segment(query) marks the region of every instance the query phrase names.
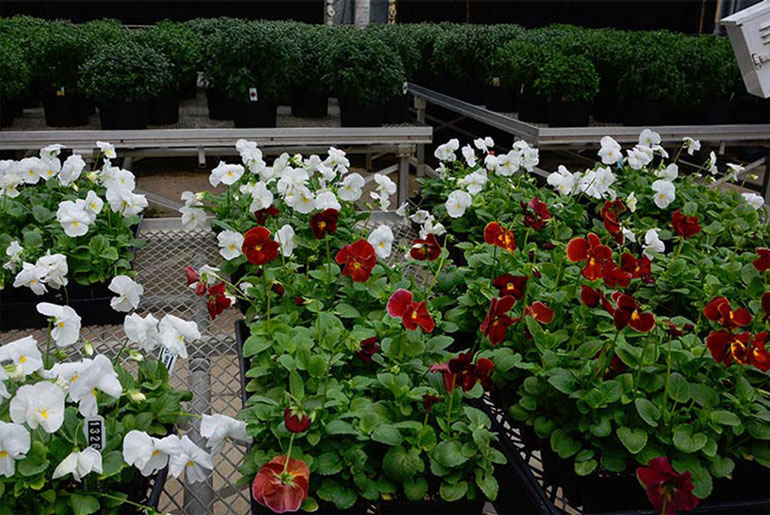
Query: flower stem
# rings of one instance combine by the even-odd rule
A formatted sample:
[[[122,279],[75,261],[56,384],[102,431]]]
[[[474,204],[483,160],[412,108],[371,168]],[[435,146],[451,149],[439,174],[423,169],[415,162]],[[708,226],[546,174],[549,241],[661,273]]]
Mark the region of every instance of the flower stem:
[[[330,253],[329,238],[328,236],[324,238],[325,240],[326,247],[327,261],[327,281],[331,282],[331,262]]]
[[[682,239],[681,237],[680,242],[675,252],[673,259],[675,261],[679,256],[683,247],[685,241],[683,237]]]
[[[666,418],[667,400],[668,396],[670,379],[671,371],[671,343],[673,337],[669,336],[667,348],[667,366],[664,393],[662,404],[661,413],[662,413],[664,422],[665,422]]]
[[[451,436],[451,423],[453,403],[456,375],[452,374],[451,386],[449,395],[449,399],[447,413],[447,431],[450,438]]]
[[[442,251],[442,253],[437,270],[434,276],[426,293],[425,299],[426,303],[430,294],[445,263],[445,255]]]
[[[262,277],[263,283],[266,299],[266,307],[267,325],[267,329],[269,335],[270,333],[270,300],[269,287],[267,281],[266,270],[263,266],[262,273]]]
[[[152,508],[130,500],[128,498],[124,498],[112,495],[97,491],[92,491],[90,492],[83,492],[90,494],[99,496],[107,499],[111,499],[117,501],[139,508],[144,512],[152,512],[155,510]]]
[[[52,324],[52,319],[49,319],[47,335],[46,342],[45,365],[45,367],[48,367],[49,361],[49,354],[51,338]]]
[[[497,257],[497,253],[498,247],[495,245],[493,249],[493,263],[491,268],[490,281],[494,280],[496,275]]]
[[[295,434],[296,433],[292,433],[290,439],[289,447],[287,453],[282,475],[285,475],[287,471],[288,465],[291,458],[291,456]]]
[[[114,358],[113,361],[114,364],[119,365],[119,359],[122,353],[126,347],[128,343],[128,338],[124,338],[122,344]]]
[[[602,369],[600,377],[604,377],[608,370],[613,356],[617,340],[619,336],[623,329],[617,331],[609,349],[606,355],[606,361]]]

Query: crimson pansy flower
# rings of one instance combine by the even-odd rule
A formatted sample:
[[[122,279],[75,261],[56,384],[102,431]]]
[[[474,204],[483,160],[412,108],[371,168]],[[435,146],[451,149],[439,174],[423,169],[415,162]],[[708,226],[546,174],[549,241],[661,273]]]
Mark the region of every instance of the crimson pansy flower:
[[[694,486],[691,479],[691,474],[688,470],[682,474],[677,473],[672,467],[667,457],[659,457],[649,460],[647,467],[638,467],[636,473],[639,480],[646,488],[647,496],[653,507],[659,512],[672,515],[680,511],[688,511],[696,508],[699,503],[700,499],[693,494]]]
[[[284,413],[284,421],[287,429],[293,433],[301,433],[307,431],[311,425],[311,420],[302,410],[291,407],[286,407]]]
[[[515,242],[514,231],[505,229],[497,222],[490,222],[485,226],[484,233],[484,238],[486,243],[501,248],[510,252],[514,251],[516,247]]]
[[[450,359],[448,362],[439,364],[432,365],[429,369],[431,373],[442,373],[442,378],[447,392],[451,394],[456,387],[462,387],[463,391],[468,391],[474,387],[480,381],[483,387],[488,389],[491,384],[490,379],[495,364],[490,360],[486,358],[479,358],[476,363],[472,363],[472,355],[469,353],[461,353],[455,358]]]
[[[546,203],[542,202],[538,197],[535,197],[525,204],[522,200],[521,205],[524,216],[523,222],[525,226],[533,229],[539,231],[545,228],[547,220],[551,219],[551,214]]]
[[[441,247],[435,235],[431,233],[426,236],[426,239],[415,239],[410,250],[411,257],[417,260],[426,261],[424,260],[434,261],[441,255]]]
[[[615,325],[617,330],[621,330],[625,327],[628,326],[635,331],[644,333],[653,330],[655,323],[655,316],[651,313],[643,313],[639,312],[639,306],[636,300],[630,295],[618,291],[612,293],[612,298],[616,305],[615,309],[612,313]]]
[[[602,273],[603,280],[607,287],[614,288],[618,287],[625,288],[629,286],[633,275],[619,267],[611,260],[607,260],[603,266]]]
[[[414,330],[419,326],[423,332],[429,333],[433,331],[435,323],[427,310],[425,301],[419,302],[414,302],[414,296],[410,291],[403,289],[397,289],[391,296],[387,304],[387,310],[391,317],[396,318],[401,318],[405,328],[409,330]]]
[[[330,208],[313,215],[310,220],[310,225],[313,233],[316,239],[320,239],[327,235],[334,235],[337,228],[339,217],[339,212],[334,209]]]
[[[276,216],[281,212],[275,206],[271,205],[269,207],[257,210],[253,214],[255,218],[258,225],[264,225],[267,219],[272,216]]]
[[[231,306],[232,300],[228,297],[225,294],[226,287],[223,281],[208,288],[207,295],[207,306],[209,314],[212,320],[215,320],[218,315]]]
[[[717,297],[704,306],[704,314],[706,318],[719,324],[729,329],[733,329],[739,327],[746,327],[752,322],[753,317],[747,308],[742,307],[736,310],[732,309],[730,303],[726,297]]]
[[[550,324],[553,320],[555,314],[554,310],[544,303],[540,301],[537,301],[525,307],[524,316],[530,316],[542,324]]]
[[[586,265],[582,269],[581,274],[587,279],[592,281],[602,277],[602,268],[605,262],[612,258],[612,252],[610,248],[602,243],[599,237],[593,233],[589,233],[586,238],[578,237],[571,240],[567,246],[567,256],[569,260],[573,262],[586,261]]]
[[[631,253],[625,252],[621,257],[621,268],[622,270],[631,274],[633,278],[641,278],[642,281],[646,283],[650,283],[654,282],[651,272],[651,260],[645,256],[638,258],[634,257]]]
[[[244,241],[242,247],[243,252],[249,262],[256,265],[263,265],[277,258],[279,249],[279,243],[270,237],[271,233],[267,228],[260,226],[248,230],[244,235]]]
[[[379,349],[377,337],[373,337],[362,340],[360,343],[360,350],[356,351],[356,354],[359,358],[368,363],[372,361],[372,356],[377,353]]]
[[[362,239],[357,241],[342,248],[335,256],[335,261],[340,265],[344,265],[342,275],[351,277],[354,282],[366,282],[369,278],[373,269],[376,264],[376,258],[375,251],[371,244],[367,241]]]
[[[494,280],[492,284],[499,289],[500,295],[501,297],[508,296],[512,296],[517,300],[521,300],[523,297],[526,289],[526,285],[529,278],[526,276],[515,276],[508,273],[505,273]]]
[[[602,217],[605,227],[619,245],[623,243],[623,234],[621,225],[617,219],[619,214],[625,210],[625,205],[621,199],[617,199],[612,201],[606,201],[602,207],[600,213]]]
[[[761,272],[765,271],[770,269],[770,249],[756,248],[756,253],[758,254],[758,258],[754,261],[752,263],[757,270]]]
[[[303,501],[308,497],[310,471],[306,463],[300,459],[289,458],[286,465],[287,457],[282,455],[276,457],[260,468],[252,484],[252,492],[254,499],[260,504],[276,513],[294,512],[298,511]]]
[[[701,229],[698,216],[686,216],[679,210],[677,210],[672,213],[672,225],[676,234],[684,239],[688,239],[701,231]]]
[[[188,266],[183,270],[185,270],[187,285],[189,286],[195,284],[195,294],[198,296],[204,296],[206,292],[207,286],[205,282],[201,280],[200,276],[196,270],[192,266]]]
[[[479,329],[483,334],[489,338],[491,344],[496,345],[502,342],[505,338],[506,332],[509,327],[517,321],[507,314],[516,302],[516,299],[512,296],[505,296],[499,299],[495,298],[491,299],[489,309],[487,314]]]
[[[443,398],[430,394],[424,394],[422,400],[423,407],[426,411],[430,411],[434,405],[440,402],[443,402]]]
[[[770,370],[770,351],[764,348],[769,333],[765,331],[758,333],[752,337],[750,332],[733,333],[727,330],[711,331],[706,338],[706,344],[715,362],[724,364],[729,366],[733,363],[750,364],[763,371]]]

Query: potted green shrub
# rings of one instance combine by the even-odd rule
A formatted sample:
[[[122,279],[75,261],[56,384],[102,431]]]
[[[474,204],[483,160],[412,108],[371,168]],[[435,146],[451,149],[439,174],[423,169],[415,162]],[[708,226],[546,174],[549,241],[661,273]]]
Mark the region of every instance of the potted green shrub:
[[[338,98],[340,105],[342,126],[376,126],[381,124],[383,119],[382,100],[402,93],[405,77],[403,64],[398,54],[370,32],[355,30],[343,31],[334,39],[324,60],[324,67],[326,71],[324,78]]]
[[[621,102],[618,89],[618,81],[625,72],[628,65],[632,60],[632,53],[631,36],[629,32],[604,28],[586,31],[586,51],[585,55],[593,64],[600,78],[599,89],[594,104],[594,116],[602,120],[612,122],[622,122],[624,107]]]
[[[149,102],[171,87],[173,83],[172,69],[171,65],[164,55],[157,51],[132,41],[121,41],[104,45],[81,67],[80,87],[88,97],[98,105],[101,125],[105,129],[143,129],[147,126]]]
[[[548,124],[552,126],[584,126],[588,125],[592,102],[597,94],[599,87],[599,78],[594,67],[588,59],[579,55],[558,55],[549,59],[539,70],[539,75],[535,82],[535,89],[538,95],[548,100],[547,116]]]
[[[549,50],[542,42],[533,41],[532,37],[528,33],[527,37],[512,40],[504,46],[496,53],[491,74],[500,78],[500,83],[512,96],[520,92],[520,99],[518,105],[518,117],[523,121],[546,122],[546,102],[534,91],[534,83],[537,76],[537,69],[545,60]]]
[[[730,97],[735,88],[735,79],[738,68],[729,40],[711,35],[702,35],[696,37],[684,36],[678,48],[678,65],[685,75],[685,86],[683,90],[682,106],[685,110],[685,117],[683,121],[696,124],[723,124],[729,122],[729,107]]]
[[[420,58],[420,51],[416,44],[413,31],[406,29],[404,25],[371,25],[366,29],[373,33],[392,49],[399,54],[403,65],[406,81],[412,81],[417,69]],[[400,92],[383,100],[383,122],[388,123],[403,123],[409,118],[409,96],[406,91],[406,83]]]
[[[41,68],[37,65],[43,61],[41,46],[35,41],[44,36],[45,32],[46,21],[38,18],[17,15],[13,17],[0,19],[0,33],[7,35],[16,44],[21,48],[29,70],[29,84],[20,101],[22,108],[28,108],[37,107],[40,101],[40,83],[37,71]]]
[[[12,125],[14,117],[22,113],[22,99],[29,85],[30,73],[24,52],[18,44],[6,34],[0,34],[0,126],[5,127]]]
[[[300,61],[298,67],[291,72],[292,86],[291,108],[292,115],[297,117],[322,118],[328,116],[328,107],[329,87],[322,81],[318,79],[324,75],[324,70],[322,66],[323,57],[326,53],[331,40],[335,36],[337,28],[326,25],[302,25],[295,26],[294,33],[294,38],[300,50]]]
[[[497,55],[497,51],[511,40],[520,37],[525,30],[515,25],[494,25],[487,28],[488,50],[492,58],[487,61],[486,82],[484,88],[484,103],[487,109],[502,112],[515,112],[518,106],[519,90],[512,91],[503,85],[501,77],[493,72],[497,67],[494,59]]]
[[[439,33],[435,41],[433,51],[433,65],[441,83],[441,90],[448,95],[476,104],[481,104],[483,100],[483,85],[485,77],[483,60],[478,58],[479,49],[483,46],[483,35],[484,27],[473,25],[459,25],[454,25]]]

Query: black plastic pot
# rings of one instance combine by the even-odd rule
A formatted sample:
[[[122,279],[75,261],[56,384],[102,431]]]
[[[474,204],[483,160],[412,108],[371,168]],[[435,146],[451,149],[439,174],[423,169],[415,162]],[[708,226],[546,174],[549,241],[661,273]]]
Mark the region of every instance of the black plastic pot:
[[[484,88],[484,103],[487,109],[498,112],[505,112],[510,113],[518,110],[519,98],[519,93],[500,86],[495,86],[487,83]]]
[[[68,305],[74,309],[81,318],[82,325],[110,325],[121,324],[126,314],[115,311],[110,305],[111,300],[116,295],[108,289],[109,281],[87,285],[82,285],[72,282],[66,286],[66,294],[63,288],[57,291],[49,288],[47,293],[41,296],[37,296],[27,288],[14,288],[8,285],[0,291],[0,331],[16,329],[26,329],[46,327],[47,323],[47,318],[37,312],[36,305],[41,302],[48,302],[60,305]],[[134,236],[138,237],[142,224],[142,217],[139,222],[134,228]]]
[[[7,100],[2,100],[0,103],[0,127],[8,127],[12,125],[15,117],[22,113],[21,104],[19,101]]]
[[[728,124],[730,120],[730,105],[727,99],[723,100],[710,102],[700,107],[699,112],[699,123],[706,125],[715,125]]]
[[[179,91],[179,97],[182,99],[194,99],[197,95],[197,73],[185,80],[180,84]]]
[[[640,101],[631,104],[631,108],[628,114],[627,123],[634,126],[642,126],[646,127],[662,125],[666,124],[670,115],[668,106],[665,102],[655,101]]]
[[[292,97],[291,110],[292,116],[306,118],[323,118],[328,116],[328,94],[315,92],[310,90],[302,90],[294,93]]]
[[[547,102],[541,97],[529,91],[525,88],[520,98],[519,105],[518,118],[523,121],[539,123],[546,123],[548,118],[547,111]]]
[[[234,110],[233,101],[229,96],[226,91],[218,89],[207,89],[206,94],[209,117],[216,120],[232,120],[234,115]]]
[[[141,130],[147,128],[148,122],[149,103],[145,101],[133,101],[131,102],[106,102],[98,105],[98,110],[102,129],[109,130]]]
[[[590,117],[590,104],[586,102],[570,103],[557,101],[555,102],[549,102],[547,108],[547,122],[549,126],[556,127],[583,127],[588,126]]]
[[[179,103],[180,99],[178,93],[169,93],[160,96],[150,101],[148,109],[148,125],[169,125],[176,124],[179,119]]]
[[[374,127],[381,126],[383,122],[383,109],[382,104],[377,103],[365,104],[360,102],[356,99],[343,99],[339,99],[341,122],[341,127]]]
[[[58,95],[52,91],[47,93],[43,97],[44,112],[47,125],[53,127],[66,127],[87,125],[89,119],[90,109],[91,105],[84,96],[77,94],[72,94]]]
[[[614,90],[605,92],[600,91],[594,102],[594,118],[602,121],[616,123],[622,122],[626,116],[626,111],[624,103],[618,97]]]
[[[236,128],[269,128],[276,127],[277,121],[277,102],[265,99],[261,99],[257,101],[244,101],[240,100],[234,101],[233,107],[234,109],[234,124]]]
[[[460,515],[482,514],[485,500],[481,499],[477,500],[463,500],[455,502],[438,501],[402,502],[385,502],[378,504],[378,513],[382,515],[451,515],[455,514]]]
[[[383,123],[403,123],[409,120],[409,104],[411,96],[407,94],[391,97],[383,102]]]
[[[148,477],[144,477],[136,470],[133,481],[126,486],[125,490],[117,489],[128,495],[128,500],[141,505],[152,508],[157,508],[159,503],[168,474],[168,466]],[[140,511],[129,505],[121,506],[121,513],[145,513],[144,509]]]

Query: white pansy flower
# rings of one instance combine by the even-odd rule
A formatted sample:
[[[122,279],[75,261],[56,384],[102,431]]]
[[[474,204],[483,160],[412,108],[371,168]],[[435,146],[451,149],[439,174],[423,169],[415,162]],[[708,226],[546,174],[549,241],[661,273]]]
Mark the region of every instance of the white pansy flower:
[[[653,251],[657,253],[663,253],[665,250],[665,244],[660,240],[658,235],[659,229],[649,229],[645,234],[645,242],[643,248],[643,254],[651,260],[654,256],[648,251]]]
[[[11,342],[0,347],[0,361],[12,361],[16,366],[20,367],[24,377],[43,368],[43,364],[42,355],[38,348],[37,341],[30,335],[25,337]]]
[[[304,169],[294,168],[287,168],[281,175],[276,186],[281,195],[288,195],[297,189],[305,187],[310,178],[308,174]]]
[[[225,441],[232,440],[238,441],[244,443],[250,443],[253,439],[246,433],[246,423],[227,416],[219,414],[209,415],[203,414],[200,424],[200,435],[207,439],[207,443],[213,454],[217,454],[221,449]]]
[[[717,162],[717,158],[715,152],[711,151],[709,157],[705,165],[708,170],[710,174],[715,175],[718,173]]]
[[[525,140],[518,140],[512,144],[513,149],[518,151],[520,156],[520,166],[530,172],[532,172],[535,166],[539,165],[539,150],[530,146]]]
[[[265,182],[269,182],[277,178],[283,177],[283,175],[293,169],[290,166],[290,161],[291,157],[288,153],[284,152],[279,157],[274,160],[272,167],[267,167],[262,171],[260,172],[260,176]],[[307,176],[309,175],[303,170],[301,171]]]
[[[320,210],[333,209],[338,211],[342,208],[336,196],[332,191],[327,190],[318,193],[315,200],[315,209]]]
[[[311,177],[315,172],[317,172],[322,165],[327,168],[333,168],[333,165],[324,165],[324,161],[318,155],[314,154],[307,159],[303,160],[303,167]]]
[[[434,151],[434,155],[439,161],[446,162],[452,162],[456,160],[455,150],[456,152],[459,148],[459,139],[453,138],[448,141],[448,142],[438,146]]]
[[[347,157],[345,152],[341,150],[334,147],[330,147],[328,151],[328,157],[322,163],[328,167],[335,168],[347,169],[350,167],[350,163]]]
[[[373,247],[377,256],[382,259],[385,259],[390,256],[392,249],[392,245],[394,238],[392,230],[386,225],[380,225],[371,232],[367,240]]]
[[[472,199],[471,195],[464,191],[460,190],[455,190],[450,193],[445,204],[446,210],[450,217],[454,218],[458,218],[462,216],[467,208],[472,204]]]
[[[43,164],[41,177],[45,182],[55,177],[60,172],[62,165],[59,159],[55,157],[50,157],[44,158],[40,157]]]
[[[210,174],[209,181],[212,186],[216,187],[221,183],[227,185],[231,185],[240,179],[244,172],[244,168],[242,165],[232,164],[228,164],[220,161],[217,167],[212,170]]]
[[[457,183],[460,186],[465,186],[468,192],[473,196],[477,195],[482,190],[488,179],[486,174],[486,170],[481,169],[466,176]]]
[[[79,413],[85,417],[90,417],[98,414],[97,391],[100,391],[116,399],[122,395],[122,387],[112,363],[106,356],[100,354],[95,356],[93,360],[83,360],[82,366],[78,370],[78,377],[76,381],[72,381],[69,388],[69,397],[73,402],[78,402]]]
[[[638,170],[649,164],[654,157],[654,152],[650,147],[638,145],[627,151],[627,161],[629,166],[634,170]]]
[[[47,268],[45,279],[46,284],[51,287],[57,289],[68,284],[67,273],[68,275],[68,266],[66,258],[63,254],[58,253],[56,254],[48,254],[40,257],[36,262],[36,266]]]
[[[753,208],[758,210],[764,206],[764,198],[758,194],[746,192],[741,194],[745,201]]]
[[[653,146],[660,145],[661,141],[661,137],[658,133],[646,128],[642,130],[639,136],[639,145],[648,147],[652,148]]]
[[[483,152],[487,153],[490,149],[494,147],[494,142],[492,138],[488,136],[484,138],[479,138],[474,140],[474,146]]]
[[[345,177],[340,184],[337,194],[342,200],[350,202],[355,202],[361,197],[365,183],[364,178],[359,174],[354,172],[346,176]]]
[[[295,236],[295,232],[291,225],[285,224],[277,231],[274,237],[279,244],[284,257],[290,257],[293,253],[293,251],[296,247]]]
[[[565,166],[559,164],[557,171],[548,175],[547,179],[547,183],[555,189],[562,195],[570,195],[574,191],[576,183],[575,174],[571,173]]]
[[[40,180],[45,171],[45,165],[41,159],[37,157],[29,157],[21,160],[18,165],[18,168],[23,181],[27,184],[37,184]]]
[[[256,142],[248,141],[240,138],[236,143],[236,147],[244,164],[248,167],[249,171],[256,174],[260,174],[266,169],[266,164],[263,158],[263,153],[257,146]]]
[[[615,182],[616,178],[612,171],[607,166],[596,170],[589,170],[579,178],[578,189],[584,192],[589,196],[596,199],[604,198],[606,196],[613,196],[614,192],[609,187]]]
[[[672,182],[658,179],[652,183],[651,187],[654,192],[653,199],[657,207],[664,209],[668,207],[676,198],[676,188]]]
[[[136,194],[126,189],[108,189],[106,193],[106,197],[113,212],[117,212],[125,216],[132,216],[140,214],[149,204],[144,194]],[[180,213],[183,208],[180,208]]]
[[[419,224],[424,224],[433,217],[427,210],[420,209],[411,215],[409,217],[412,222]]]
[[[26,454],[30,450],[31,440],[29,431],[23,425],[0,421],[0,475],[10,478],[14,476],[15,468],[15,461],[24,459]]]
[[[8,245],[5,252],[9,259],[3,266],[3,268],[13,271],[17,268],[16,264],[21,263],[21,255],[24,250],[20,244],[18,240],[13,240]]]
[[[86,164],[82,157],[78,154],[72,154],[63,163],[58,176],[59,183],[63,186],[68,186],[78,180],[85,168]]]
[[[498,166],[497,157],[492,153],[490,153],[485,156],[484,161],[485,168],[490,172],[498,173]]]
[[[50,144],[40,149],[39,154],[41,159],[52,158],[56,157],[60,155],[62,149],[67,148],[63,145],[59,144]]]
[[[124,461],[140,470],[141,474],[146,477],[158,470],[165,468],[168,464],[169,456],[180,452],[180,444],[177,435],[170,435],[161,439],[157,439],[150,436],[145,432],[136,430],[131,430],[124,436],[122,452]]]
[[[58,347],[65,347],[73,344],[78,341],[80,335],[81,323],[81,318],[70,306],[61,306],[45,302],[37,304],[36,308],[38,312],[52,320],[51,335]]]
[[[184,470],[186,483],[191,484],[198,482],[205,481],[213,467],[213,462],[211,456],[184,435],[179,442],[179,452],[169,455],[169,471],[172,476],[179,478]]]
[[[7,164],[4,170],[0,171],[0,196],[6,196],[9,198],[17,198],[20,194],[18,188],[23,182],[22,177],[15,162],[11,162],[13,166]],[[6,163],[9,161],[0,161],[0,163]]]
[[[114,167],[109,167],[103,172],[102,179],[102,184],[109,190],[115,190],[133,192],[135,188],[136,181],[135,176],[131,171]]]
[[[615,164],[622,159],[622,150],[620,144],[611,137],[609,136],[604,136],[600,142],[601,147],[598,153],[603,164],[610,165]]]
[[[181,199],[186,207],[202,207],[202,202],[204,198],[205,193],[203,192],[195,193],[191,191],[184,191],[181,195]],[[244,194],[251,194],[251,189],[250,191],[249,186],[254,187],[254,185],[245,184],[240,186],[240,192]],[[249,189],[245,192],[244,188]]]
[[[400,217],[406,217],[407,215],[408,210],[409,206],[409,202],[407,201],[405,202],[404,202],[396,209],[395,213]]]
[[[56,479],[71,474],[74,479],[79,482],[87,475],[92,472],[98,474],[102,474],[102,456],[99,451],[91,447],[87,447],[81,451],[74,451],[67,456],[56,468],[53,473],[52,479]]]
[[[509,153],[497,156],[496,161],[496,173],[502,176],[511,176],[518,171],[521,165],[521,154],[515,150],[511,150]]]
[[[191,231],[203,226],[206,219],[206,212],[201,208],[184,206],[178,210],[182,214],[181,221],[184,230]]]
[[[47,381],[42,381],[31,385],[27,384],[20,387],[10,402],[10,416],[13,422],[19,424],[25,423],[32,429],[36,429],[39,425],[46,433],[54,433],[61,427],[64,418],[65,400],[65,393],[59,386]]]
[[[387,210],[390,205],[390,196],[396,193],[397,189],[396,185],[388,176],[378,173],[374,175],[374,179],[377,184],[376,190],[376,194],[372,193],[371,195],[373,199],[378,199],[382,210]]]
[[[70,237],[77,237],[85,235],[88,232],[91,219],[88,213],[81,207],[74,202],[70,201],[62,201],[59,205],[56,216],[57,220],[62,227],[66,235]]]
[[[244,238],[243,234],[232,231],[226,230],[219,233],[217,237],[219,248],[219,252],[222,257],[227,260],[232,260],[242,256],[242,249]]]
[[[630,230],[627,228],[623,226],[621,226],[622,233],[625,239],[626,239],[632,242],[636,242],[636,237],[634,233]]]
[[[725,177],[727,181],[733,181],[738,180],[739,176],[744,172],[744,167],[738,164],[728,163],[727,165],[728,171]]]
[[[701,144],[699,140],[696,140],[690,137],[683,137],[683,145],[689,155],[693,156],[695,152],[700,151],[701,147]]]
[[[296,211],[302,214],[307,214],[313,211],[315,207],[315,196],[307,187],[303,186],[302,187],[296,188],[286,195],[285,202]]]
[[[426,239],[428,234],[433,234],[436,236],[440,236],[446,233],[445,227],[440,223],[433,223],[432,216],[431,219],[427,220],[422,226],[420,230],[420,239]]]
[[[114,145],[107,142],[97,141],[96,144],[99,149],[104,156],[109,159],[113,159],[117,157]]]
[[[635,195],[635,192],[631,192],[627,197],[625,201],[626,206],[628,207],[630,212],[635,212],[637,207],[638,200]]]
[[[679,171],[678,164],[672,163],[663,168],[655,171],[655,176],[663,180],[670,181],[674,181],[678,176]]]
[[[144,287],[135,281],[131,277],[124,275],[120,275],[113,278],[107,288],[118,296],[112,298],[110,304],[113,309],[120,312],[127,312],[132,310],[138,308],[140,301],[140,297],[144,292]]]
[[[133,313],[125,317],[124,322],[124,331],[128,340],[138,345],[146,352],[150,352],[157,348],[160,344],[159,321],[152,315],[148,315],[144,318],[135,313]]]
[[[29,287],[36,295],[42,295],[47,292],[45,282],[48,271],[47,267],[40,266],[25,262],[22,266],[22,270],[16,275],[13,285],[16,289],[23,286]]]
[[[176,355],[184,359],[188,356],[186,348],[186,343],[190,343],[201,338],[201,335],[195,322],[191,321],[185,321],[173,315],[166,315],[161,321],[159,326],[161,343],[172,355]]]
[[[474,149],[470,145],[466,145],[460,150],[466,162],[469,167],[474,167],[477,162],[477,158]]]
[[[90,217],[92,222],[94,221],[103,208],[104,202],[94,190],[88,190],[85,201],[85,210]]]
[[[272,204],[274,199],[273,193],[268,188],[264,181],[258,181],[251,192],[252,201],[249,209],[252,213],[258,210],[269,208]]]

